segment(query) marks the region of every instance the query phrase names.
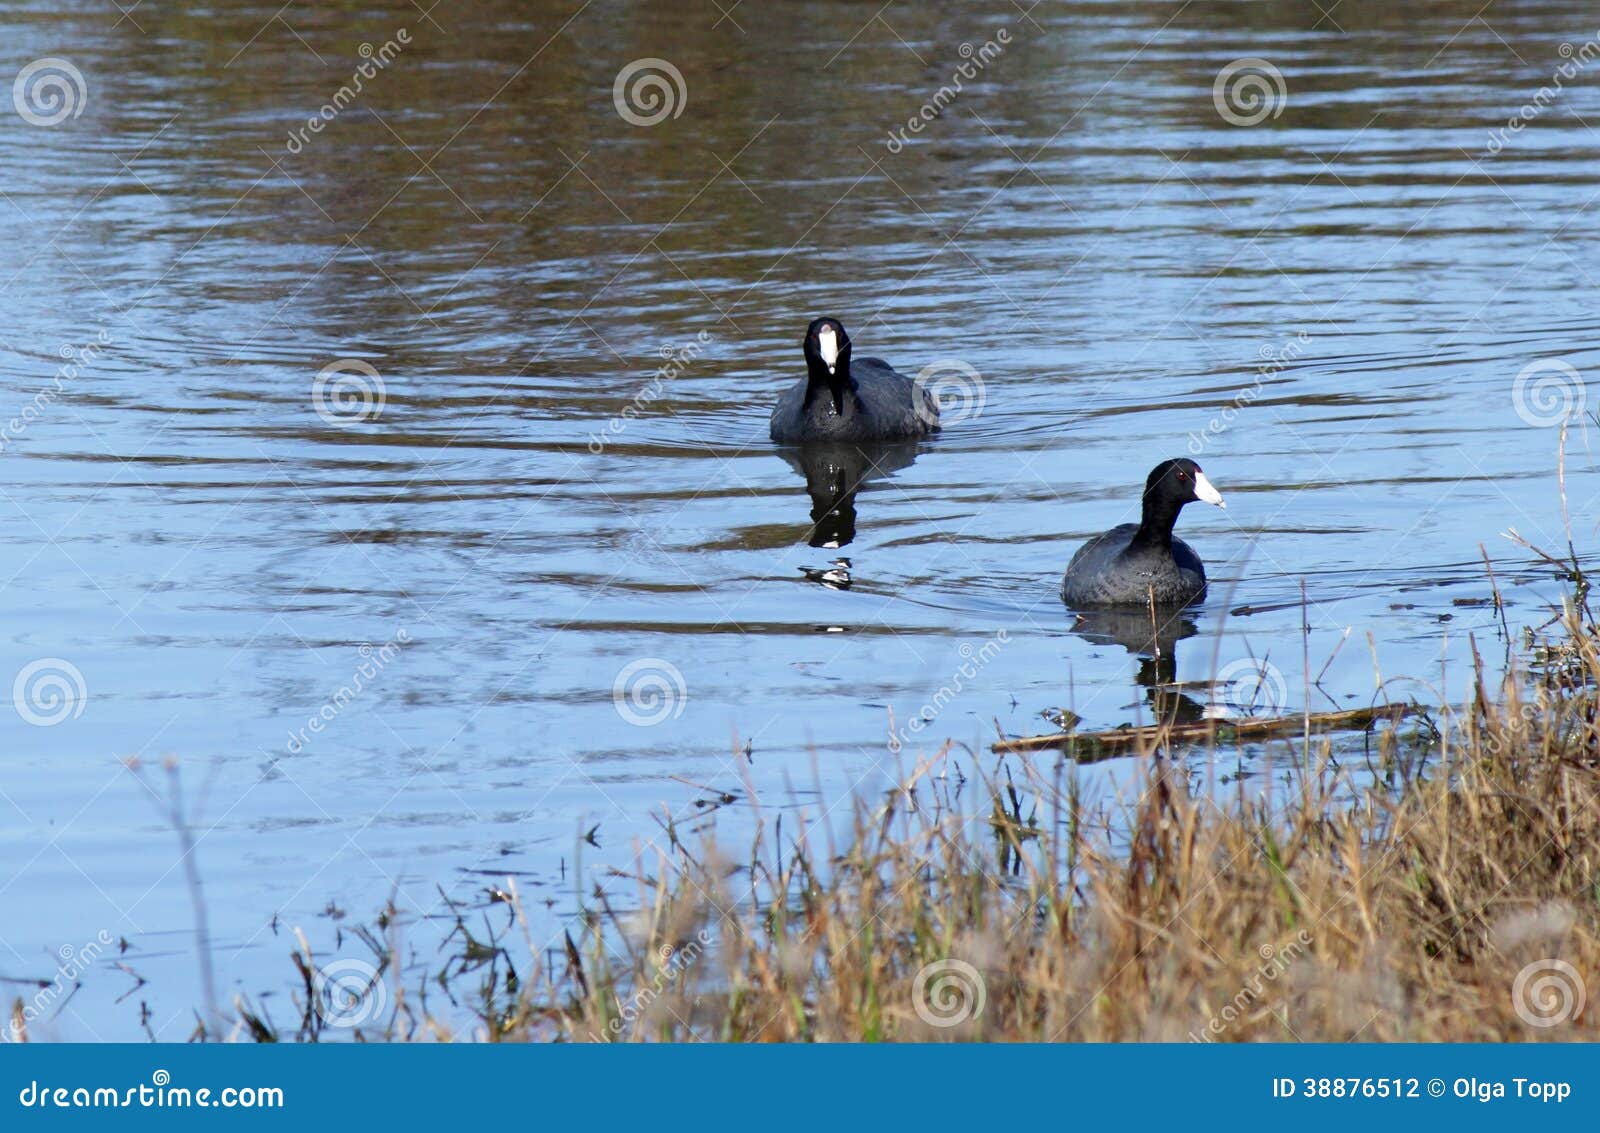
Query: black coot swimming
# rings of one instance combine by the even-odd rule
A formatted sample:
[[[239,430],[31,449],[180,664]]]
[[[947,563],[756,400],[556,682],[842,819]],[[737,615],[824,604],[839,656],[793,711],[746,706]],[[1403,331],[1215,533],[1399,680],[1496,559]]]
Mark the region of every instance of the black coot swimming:
[[[1179,513],[1185,504],[1196,500],[1224,507],[1223,498],[1192,459],[1182,458],[1159,463],[1150,473],[1143,491],[1141,523],[1120,525],[1088,541],[1073,557],[1062,580],[1061,599],[1072,607],[1147,605],[1153,600],[1157,606],[1184,606],[1203,600],[1207,587],[1204,565],[1192,548],[1172,534]]]
[[[771,417],[770,438],[779,443],[894,440],[918,438],[939,430],[937,399],[879,358],[851,359],[851,341],[839,320],[821,317],[810,324],[803,343],[808,375],[782,395]]]

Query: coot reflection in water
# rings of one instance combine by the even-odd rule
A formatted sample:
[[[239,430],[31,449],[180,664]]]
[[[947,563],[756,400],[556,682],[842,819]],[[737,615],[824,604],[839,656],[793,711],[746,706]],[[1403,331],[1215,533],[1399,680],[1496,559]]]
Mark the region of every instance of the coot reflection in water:
[[[856,536],[856,495],[867,480],[884,478],[913,464],[919,452],[918,442],[863,444],[824,444],[778,450],[783,459],[805,478],[807,491],[812,501],[811,516],[812,524],[807,541],[813,547],[832,549],[849,545]]]
[[[1091,643],[1120,645],[1140,660],[1134,678],[1143,693],[1156,721],[1181,724],[1199,722],[1206,717],[1206,706],[1183,691],[1178,679],[1177,642],[1196,635],[1199,630],[1194,620],[1182,611],[1155,609],[1106,608],[1081,612],[1070,631]]]

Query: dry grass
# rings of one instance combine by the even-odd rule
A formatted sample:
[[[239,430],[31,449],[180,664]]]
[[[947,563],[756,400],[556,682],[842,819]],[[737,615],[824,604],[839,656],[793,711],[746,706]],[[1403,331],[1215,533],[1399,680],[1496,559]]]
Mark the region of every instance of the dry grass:
[[[989,780],[957,786],[941,760],[920,768],[884,799],[857,801],[848,835],[837,846],[818,828],[789,833],[766,821],[755,847],[734,859],[709,842],[641,866],[632,913],[616,914],[602,893],[584,934],[547,978],[484,1015],[486,1037],[502,1039],[804,1041],[947,1040],[1016,1041],[1516,1041],[1600,1039],[1595,1011],[1576,1008],[1600,970],[1600,737],[1596,721],[1600,652],[1575,615],[1538,676],[1515,675],[1461,714],[1441,713],[1427,733],[1374,735],[1374,758],[1336,763],[1333,739],[1315,740],[1313,762],[1251,776],[1222,795],[1201,790],[1195,763],[1151,758],[1137,799],[1091,807],[1074,797],[1072,771],[1057,766],[1046,783],[1028,760],[1006,755]],[[1541,1012],[1560,1019],[1553,1027],[1531,1025]]]
[[[1127,799],[1084,800],[1079,769],[1049,753],[989,755],[984,775],[964,780],[948,752],[912,770],[897,788],[807,827],[757,807],[755,843],[732,856],[710,836],[691,846],[669,829],[670,851],[638,865],[630,881],[597,891],[562,949],[538,948],[514,887],[493,891],[523,926],[486,937],[460,917],[445,967],[404,988],[393,917],[363,936],[377,957],[375,982],[394,984],[383,1017],[356,1029],[357,1038],[612,1041],[1595,1041],[1600,1014],[1584,1005],[1600,973],[1600,639],[1582,601],[1588,587],[1574,566],[1577,597],[1550,635],[1530,639],[1505,680],[1458,710],[1445,706],[1367,737],[1326,737],[1247,750],[1145,753],[1142,779]],[[313,1010],[319,970],[303,940],[301,1039],[345,1035]],[[277,1039],[273,1026],[240,1003],[236,1035]],[[1229,782],[1210,768],[1249,769]]]

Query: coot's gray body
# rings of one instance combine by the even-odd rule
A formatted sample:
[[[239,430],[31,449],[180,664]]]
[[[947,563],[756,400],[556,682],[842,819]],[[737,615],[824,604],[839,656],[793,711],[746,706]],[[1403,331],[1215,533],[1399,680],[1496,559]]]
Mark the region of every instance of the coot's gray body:
[[[1080,607],[1147,605],[1152,599],[1157,606],[1186,606],[1203,600],[1208,587],[1203,563],[1191,547],[1181,539],[1171,538],[1167,547],[1134,544],[1141,525],[1129,523],[1115,527],[1085,543],[1069,563],[1062,582],[1062,598],[1069,606]]]
[[[1203,601],[1208,586],[1202,560],[1190,546],[1172,534],[1179,512],[1187,502],[1201,501],[1224,508],[1223,498],[1194,461],[1185,458],[1163,462],[1151,471],[1143,491],[1141,523],[1119,525],[1087,541],[1072,558],[1062,579],[1061,595],[1064,602],[1076,608],[1130,606],[1182,607]]]
[[[850,342],[838,320],[818,319],[809,326],[804,345],[809,375],[782,394],[771,417],[770,437],[780,443],[896,441],[920,438],[938,430],[939,407],[935,398],[880,358],[851,359]]]

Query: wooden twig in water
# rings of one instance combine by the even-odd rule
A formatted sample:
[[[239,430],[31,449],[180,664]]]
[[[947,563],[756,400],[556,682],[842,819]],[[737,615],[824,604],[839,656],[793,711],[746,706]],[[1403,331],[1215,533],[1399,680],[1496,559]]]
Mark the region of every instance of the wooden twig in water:
[[[1303,732],[1365,729],[1381,721],[1395,722],[1422,710],[1413,704],[1391,704],[1367,708],[1272,717],[1209,721],[1156,727],[1132,727],[1093,732],[1065,732],[1005,740],[991,745],[994,752],[1015,752],[1054,748],[1066,749],[1079,762],[1092,762],[1125,754],[1131,749],[1143,749],[1217,739],[1241,741],[1261,740]]]

